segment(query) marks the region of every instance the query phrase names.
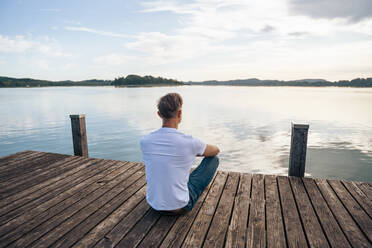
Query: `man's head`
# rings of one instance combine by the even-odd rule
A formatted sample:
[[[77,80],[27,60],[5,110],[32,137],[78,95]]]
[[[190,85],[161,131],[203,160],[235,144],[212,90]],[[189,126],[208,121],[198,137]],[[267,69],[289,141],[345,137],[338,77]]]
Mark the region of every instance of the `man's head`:
[[[159,99],[157,107],[158,107],[158,114],[163,120],[163,122],[166,122],[174,120],[178,123],[177,124],[181,121],[182,117],[182,107],[183,101],[181,96],[177,93],[169,93]]]

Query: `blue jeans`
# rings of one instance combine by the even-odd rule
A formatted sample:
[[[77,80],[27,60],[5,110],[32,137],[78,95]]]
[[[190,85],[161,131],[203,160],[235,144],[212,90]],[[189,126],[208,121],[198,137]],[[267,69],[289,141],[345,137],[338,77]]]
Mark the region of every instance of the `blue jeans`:
[[[205,189],[211,181],[216,171],[219,164],[219,160],[217,156],[211,157],[205,157],[202,161],[198,167],[196,167],[190,175],[188,184],[189,196],[190,198],[188,204],[183,208],[187,211],[191,211],[194,206],[201,195]]]

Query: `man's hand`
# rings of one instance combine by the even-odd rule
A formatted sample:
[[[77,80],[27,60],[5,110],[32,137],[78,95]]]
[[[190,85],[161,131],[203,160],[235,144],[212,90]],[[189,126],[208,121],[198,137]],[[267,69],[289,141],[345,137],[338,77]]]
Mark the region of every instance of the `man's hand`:
[[[216,146],[207,144],[206,148],[203,154],[202,155],[202,156],[209,157],[216,156],[220,151],[218,147]]]

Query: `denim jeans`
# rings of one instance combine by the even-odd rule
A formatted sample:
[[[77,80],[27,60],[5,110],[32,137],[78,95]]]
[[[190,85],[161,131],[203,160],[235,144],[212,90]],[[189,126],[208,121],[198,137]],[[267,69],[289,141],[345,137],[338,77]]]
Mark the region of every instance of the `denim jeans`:
[[[188,204],[183,208],[187,211],[191,211],[194,206],[201,195],[205,189],[211,181],[216,171],[219,164],[219,160],[217,156],[211,157],[205,157],[202,161],[198,167],[196,167],[190,175],[188,184],[189,196],[190,198]]]

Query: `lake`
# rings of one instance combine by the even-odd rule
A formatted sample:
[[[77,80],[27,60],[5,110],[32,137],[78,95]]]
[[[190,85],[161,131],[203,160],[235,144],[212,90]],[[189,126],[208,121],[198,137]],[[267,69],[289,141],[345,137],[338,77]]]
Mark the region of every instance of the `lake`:
[[[183,132],[199,138],[207,143],[218,145],[220,149],[220,169],[231,171],[287,175],[291,128],[291,122],[310,124],[305,175],[315,177],[367,181],[372,182],[372,89],[344,88],[263,87],[225,86],[180,86],[175,87],[125,88],[103,87],[59,87],[37,88],[0,88],[0,156],[6,155],[25,150],[29,150],[73,154],[70,120],[69,114],[86,114],[89,156],[92,157],[134,161],[142,161],[139,143],[140,137],[161,127],[161,121],[156,113],[156,103],[158,98],[169,92],[178,92],[184,97],[183,120],[179,129]],[[201,162],[199,157],[194,164]]]

